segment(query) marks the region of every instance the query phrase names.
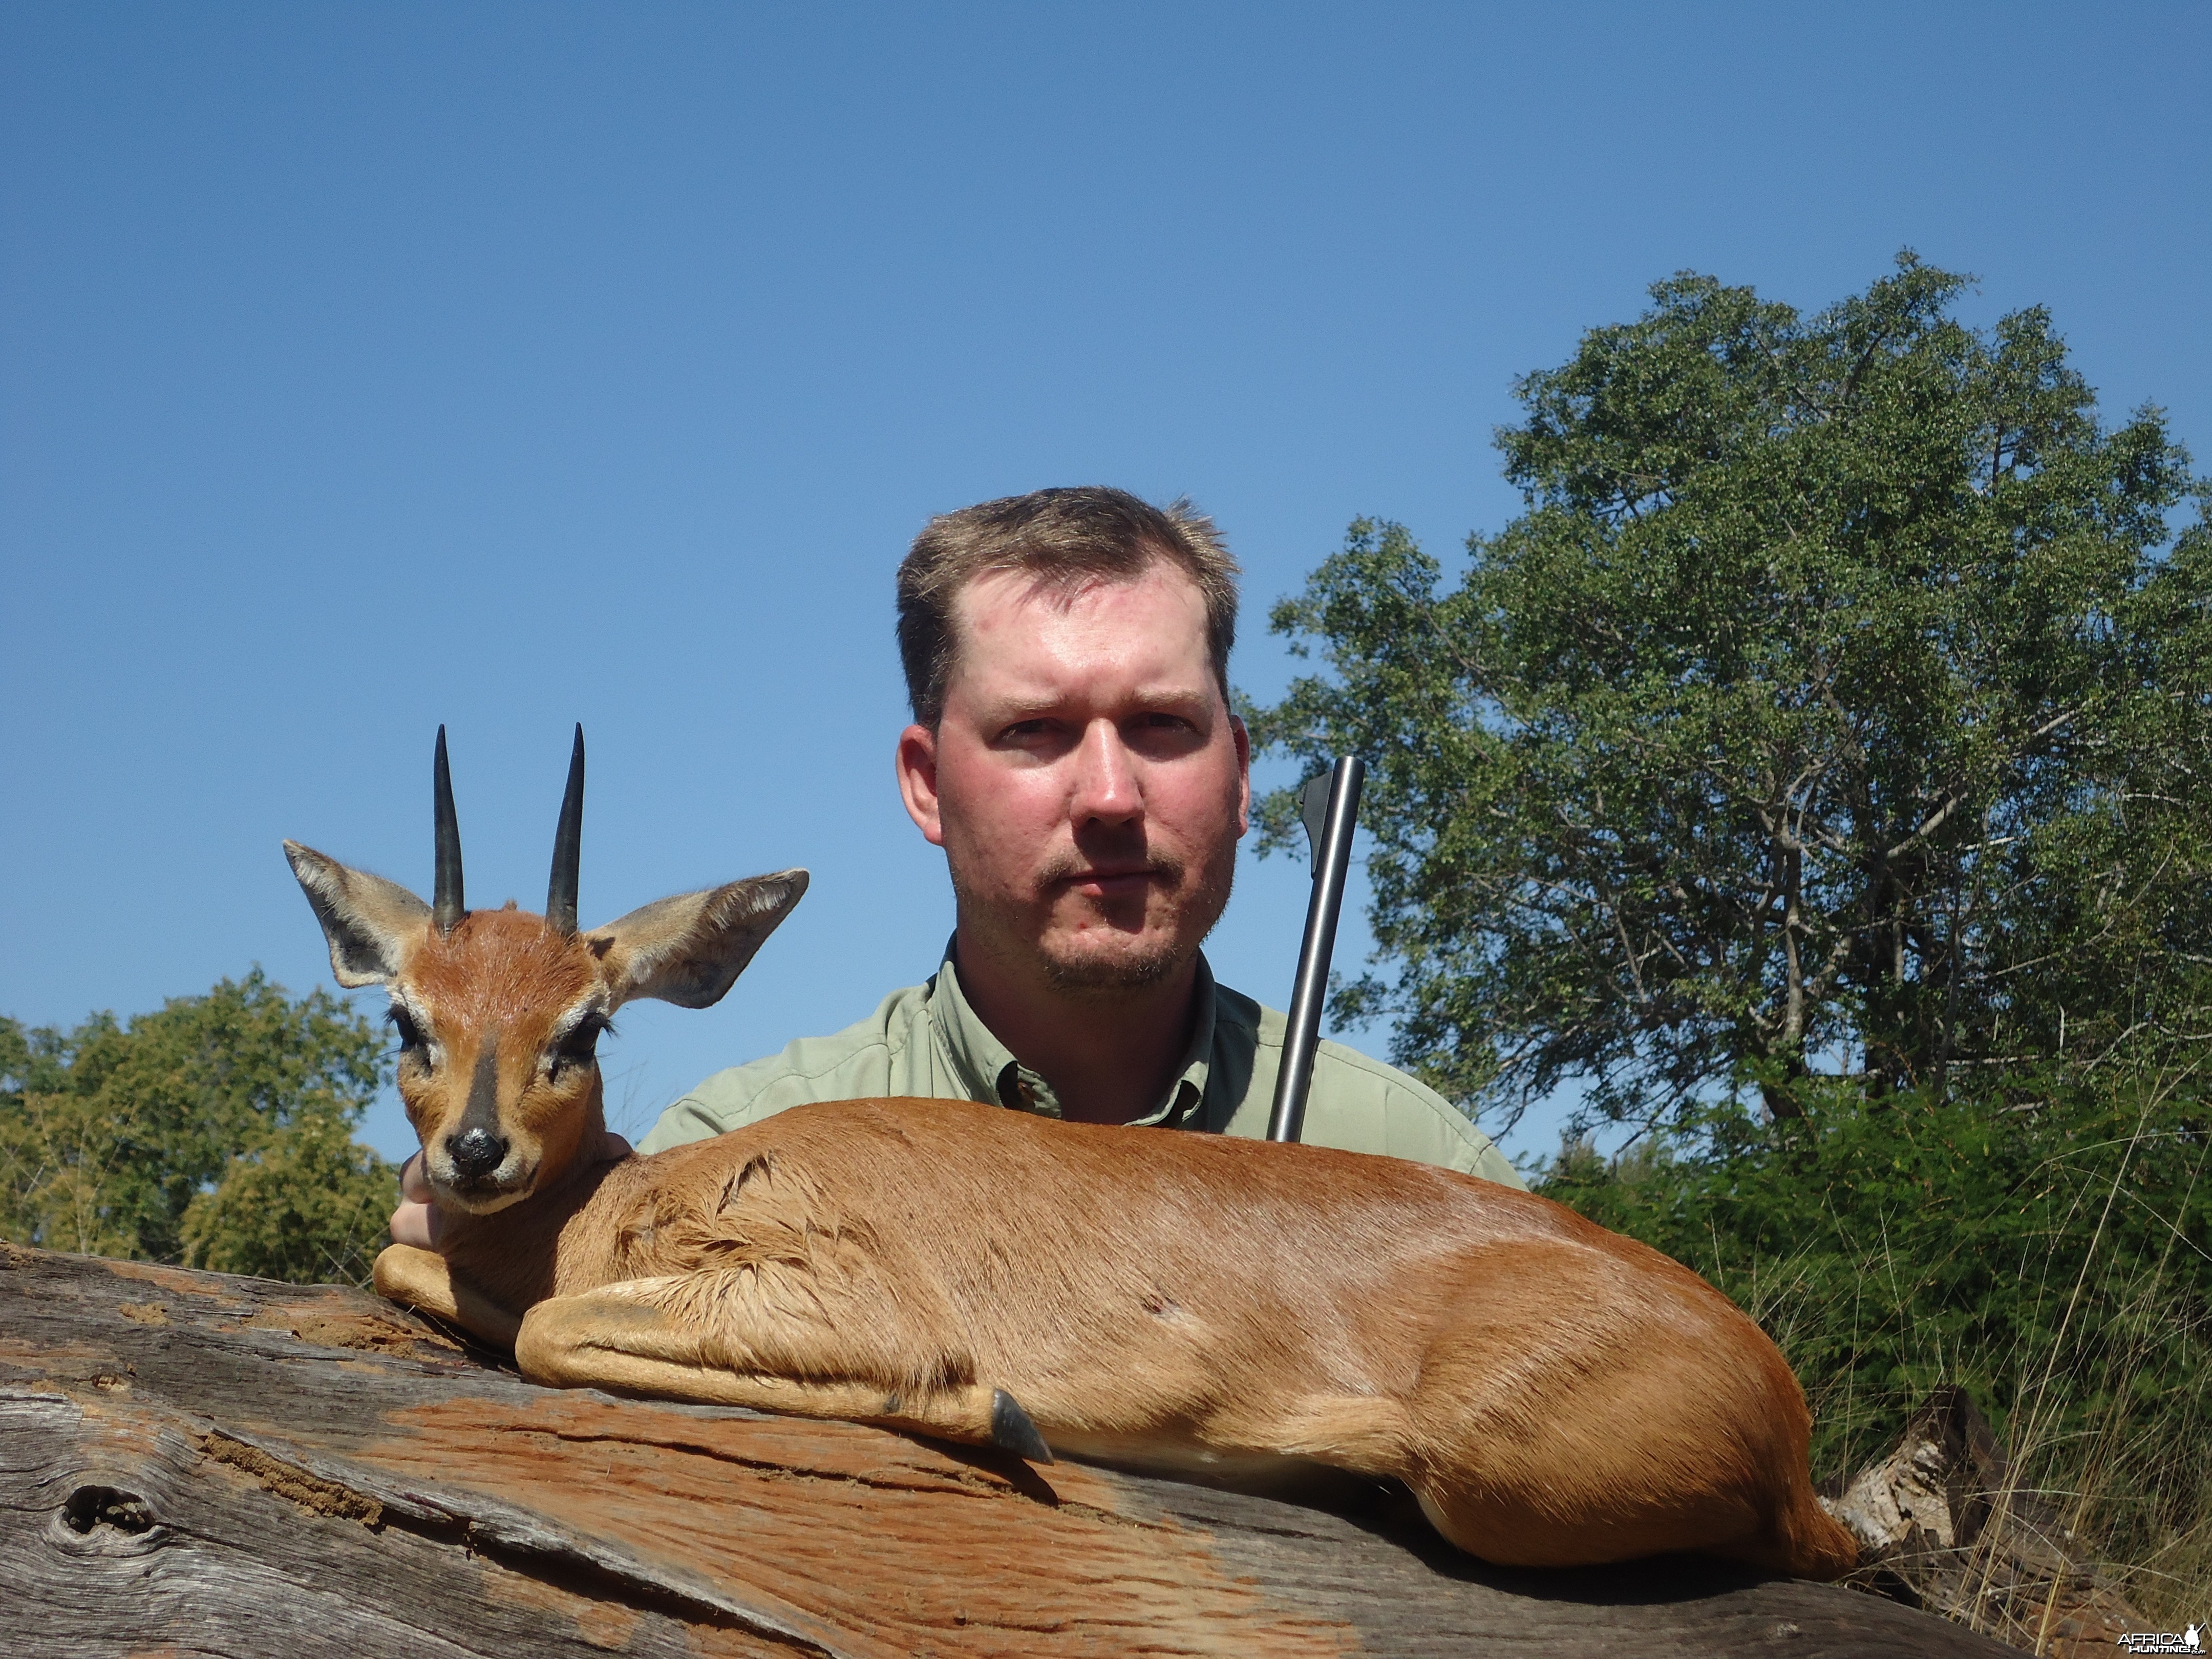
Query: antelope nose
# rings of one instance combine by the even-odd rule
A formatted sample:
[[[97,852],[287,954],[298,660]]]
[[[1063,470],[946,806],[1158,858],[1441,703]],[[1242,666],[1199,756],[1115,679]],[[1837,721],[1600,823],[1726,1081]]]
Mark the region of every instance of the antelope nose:
[[[459,1134],[448,1137],[447,1153],[458,1174],[464,1179],[474,1180],[484,1177],[498,1167],[507,1154],[508,1143],[481,1127],[471,1127]]]

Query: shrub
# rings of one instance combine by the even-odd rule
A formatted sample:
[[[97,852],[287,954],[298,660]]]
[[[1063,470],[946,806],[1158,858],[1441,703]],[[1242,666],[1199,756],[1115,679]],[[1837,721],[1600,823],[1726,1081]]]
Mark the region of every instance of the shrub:
[[[1939,1380],[1963,1382],[2006,1438],[2021,1480],[2064,1502],[2072,1526],[2127,1571],[2146,1609],[2212,1589],[2212,1187],[2205,1096],[2193,1078],[2102,1078],[2063,1084],[2021,1074],[1967,1102],[1899,1095],[1874,1101],[1844,1085],[1806,1118],[1763,1125],[1736,1107],[1707,1111],[1691,1133],[1647,1138],[1612,1162],[1571,1141],[1541,1176],[1538,1190],[1691,1265],[1757,1317],[1796,1367],[1814,1410],[1815,1478],[1837,1480],[1889,1449],[1913,1405]]]

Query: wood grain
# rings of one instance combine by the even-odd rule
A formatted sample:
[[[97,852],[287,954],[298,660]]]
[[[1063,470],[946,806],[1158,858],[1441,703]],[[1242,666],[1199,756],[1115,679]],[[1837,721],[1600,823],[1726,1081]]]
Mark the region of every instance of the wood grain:
[[[1063,1463],[1048,1467],[859,1426],[532,1388],[487,1355],[371,1297],[0,1246],[0,1652],[63,1657],[161,1651],[250,1656],[532,1654],[945,1656],[1589,1655],[1717,1653],[1992,1655],[2009,1649],[1870,1595],[1678,1559],[1578,1572],[1502,1572],[1437,1540],[1401,1493],[1352,1486],[1300,1504]]]

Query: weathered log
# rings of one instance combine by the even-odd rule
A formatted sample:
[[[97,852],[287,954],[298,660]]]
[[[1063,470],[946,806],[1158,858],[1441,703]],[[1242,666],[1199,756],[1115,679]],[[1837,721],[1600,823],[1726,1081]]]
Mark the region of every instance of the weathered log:
[[[499,1361],[369,1296],[0,1246],[0,1652],[67,1658],[137,1652],[423,1656],[468,1654],[998,1655],[1675,1654],[2002,1654],[1984,1637],[1870,1595],[1684,1559],[1572,1572],[1504,1571],[1468,1559],[1436,1539],[1402,1493],[1362,1486],[1315,1507],[1064,1463],[1048,1467],[868,1428],[531,1387]]]

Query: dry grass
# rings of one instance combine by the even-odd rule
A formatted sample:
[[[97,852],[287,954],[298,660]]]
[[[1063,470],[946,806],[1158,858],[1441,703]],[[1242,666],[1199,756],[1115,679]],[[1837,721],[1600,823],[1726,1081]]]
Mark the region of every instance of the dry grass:
[[[1609,1165],[1571,1148],[1548,1174],[1550,1194],[1681,1259],[1729,1293],[1774,1336],[1799,1372],[1815,1415],[1814,1475],[1834,1484],[1891,1452],[1912,1409],[1940,1382],[1962,1383],[2007,1444],[2014,1501],[1997,1505],[1977,1559],[2059,1558],[2107,1583],[2157,1629],[2212,1620],[2212,1189],[2205,1109],[2184,1073],[2008,1111],[1971,1103],[1839,1103],[1823,1126],[1780,1133],[1738,1125],[1703,1143],[1650,1143]],[[1977,1601],[1966,1620],[2021,1645],[2054,1651],[2045,1598],[2017,1586]],[[2022,1629],[2017,1614],[2032,1606],[2043,1628]]]

